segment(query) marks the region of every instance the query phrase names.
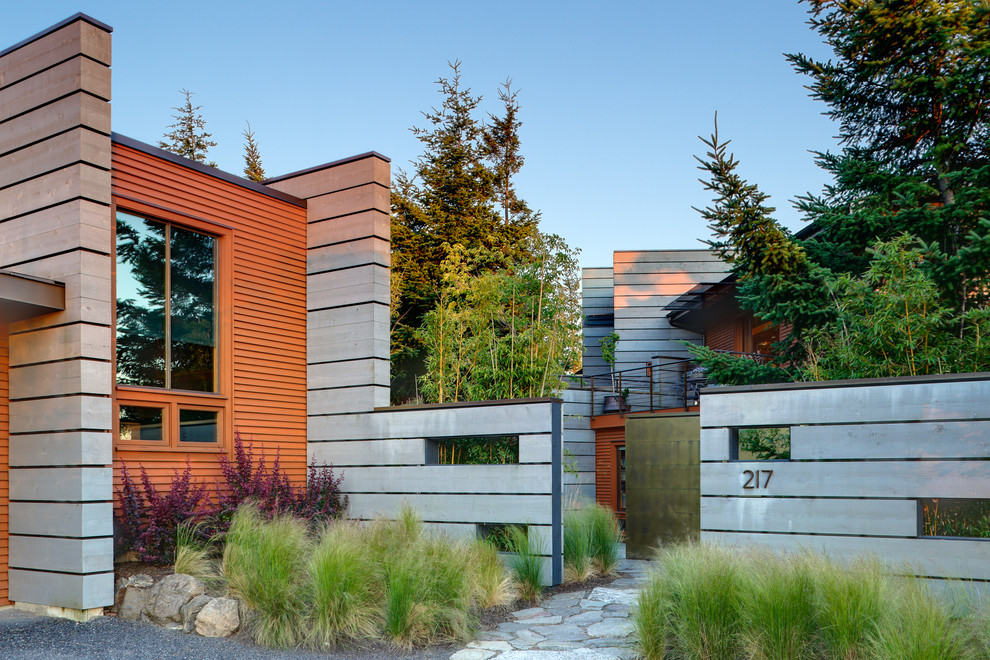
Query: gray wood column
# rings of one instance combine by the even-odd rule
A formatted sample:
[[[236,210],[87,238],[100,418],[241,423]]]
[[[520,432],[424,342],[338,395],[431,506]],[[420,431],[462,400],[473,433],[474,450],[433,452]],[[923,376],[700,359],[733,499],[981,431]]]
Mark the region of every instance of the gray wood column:
[[[112,503],[112,288],[110,118],[111,28],[80,13],[0,53],[0,268],[65,283],[65,310],[10,325],[10,599],[21,605],[44,605],[50,613],[77,616],[113,602]]]
[[[369,411],[389,404],[390,386],[389,368],[390,350],[390,163],[384,156],[372,152],[265,181],[266,185],[307,200],[308,208],[307,257],[307,337],[309,442],[322,441],[315,422],[333,415]]]

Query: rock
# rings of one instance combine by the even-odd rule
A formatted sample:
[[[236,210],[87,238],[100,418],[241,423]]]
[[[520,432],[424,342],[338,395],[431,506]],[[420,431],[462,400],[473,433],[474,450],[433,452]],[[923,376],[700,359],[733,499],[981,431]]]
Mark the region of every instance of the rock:
[[[495,655],[495,652],[481,649],[464,649],[451,655],[449,660],[487,660]]]
[[[200,611],[195,620],[195,628],[197,633],[205,637],[225,637],[230,635],[240,627],[239,606],[239,600],[227,598],[215,598],[205,605]]]
[[[587,628],[587,632],[591,637],[600,638],[621,638],[633,634],[635,627],[633,623],[624,619],[607,619],[603,621],[592,625]]]
[[[180,608],[183,630],[186,633],[194,632],[196,619],[203,607],[213,599],[204,594],[195,597]]]
[[[154,582],[150,576],[143,574],[139,574],[118,580],[114,608],[120,619],[138,620],[149,599]]]
[[[629,605],[634,604],[638,596],[637,592],[633,590],[623,590],[604,587],[596,587],[588,597],[588,600],[599,601],[610,603]]]
[[[486,650],[495,652],[508,651],[512,650],[511,645],[505,641],[473,641],[469,643],[466,648]]]
[[[181,608],[195,597],[205,593],[205,587],[202,582],[192,576],[181,574],[174,574],[166,577],[152,588],[149,600],[144,609],[144,614],[151,621],[159,625],[167,625],[167,622],[182,623]]]
[[[540,607],[535,607],[512,612],[512,615],[517,619],[525,619],[543,616],[547,614],[546,610]]]

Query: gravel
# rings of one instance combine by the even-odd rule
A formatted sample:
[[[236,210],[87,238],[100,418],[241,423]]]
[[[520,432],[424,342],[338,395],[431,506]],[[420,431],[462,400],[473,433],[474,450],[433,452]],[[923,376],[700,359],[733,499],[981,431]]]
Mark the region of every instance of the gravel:
[[[379,645],[363,648],[332,649],[325,653],[297,650],[279,650],[257,647],[245,638],[211,639],[163,629],[152,625],[120,620],[114,617],[100,617],[82,625],[68,620],[37,616],[9,608],[0,611],[0,656],[5,660],[93,659],[108,660],[126,660],[188,658],[192,660],[309,659],[337,658],[351,660],[446,660],[459,647],[447,646],[404,652]]]

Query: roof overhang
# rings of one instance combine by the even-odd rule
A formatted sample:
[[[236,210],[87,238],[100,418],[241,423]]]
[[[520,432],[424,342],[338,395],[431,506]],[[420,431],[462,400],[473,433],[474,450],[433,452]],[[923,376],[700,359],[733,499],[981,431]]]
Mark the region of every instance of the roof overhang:
[[[61,283],[7,271],[0,270],[0,323],[9,323],[51,313],[65,310],[65,286]]]

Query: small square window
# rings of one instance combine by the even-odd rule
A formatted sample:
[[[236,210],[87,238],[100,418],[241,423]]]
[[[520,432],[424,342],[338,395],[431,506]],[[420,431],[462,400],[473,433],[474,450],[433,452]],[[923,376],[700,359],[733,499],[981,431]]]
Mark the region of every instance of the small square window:
[[[218,443],[219,412],[215,411],[192,409],[179,409],[179,443]]]
[[[120,405],[119,410],[120,440],[156,442],[161,442],[164,438],[164,412],[162,408],[129,405]]]

